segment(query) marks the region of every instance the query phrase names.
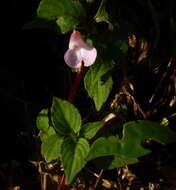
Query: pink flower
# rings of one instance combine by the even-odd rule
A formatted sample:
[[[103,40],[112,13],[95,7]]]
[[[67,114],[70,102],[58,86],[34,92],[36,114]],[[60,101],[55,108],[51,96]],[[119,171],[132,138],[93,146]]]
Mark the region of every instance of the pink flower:
[[[69,48],[66,52],[64,56],[64,59],[67,65],[72,68],[80,68],[82,64],[87,67],[91,65],[95,62],[97,55],[97,49],[92,46],[88,46],[90,45],[86,44],[81,35],[78,31],[73,31],[73,33],[71,35],[69,43]]]

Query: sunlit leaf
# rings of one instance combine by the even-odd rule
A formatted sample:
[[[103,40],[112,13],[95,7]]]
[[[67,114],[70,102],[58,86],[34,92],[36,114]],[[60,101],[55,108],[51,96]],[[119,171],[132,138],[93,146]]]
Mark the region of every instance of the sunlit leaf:
[[[84,137],[88,139],[90,139],[94,137],[98,131],[104,124],[104,122],[100,121],[96,122],[92,122],[84,124],[81,128],[80,134]]]
[[[114,62],[112,61],[108,63],[109,62],[103,62],[102,59],[99,58],[96,62],[97,63],[93,65],[86,74],[84,81],[85,89],[87,90],[88,94],[94,101],[96,109],[99,111],[107,99],[111,91],[113,83],[112,79],[110,74],[104,75],[113,68],[114,64]]]
[[[37,128],[43,132],[47,132],[49,128],[49,122],[48,113],[48,109],[45,109],[43,110],[38,114],[36,122]]]
[[[45,109],[43,110],[39,113],[36,121],[37,127],[40,130],[39,135],[42,142],[46,140],[49,136],[54,135],[56,133],[53,127],[49,125],[48,109]]]
[[[46,161],[46,162],[50,162],[54,160],[59,158],[60,157],[60,153],[61,145],[63,141],[63,137],[61,137],[56,134],[54,135],[52,135],[45,139],[42,143],[41,148],[41,152],[44,157]]]
[[[81,125],[81,117],[78,110],[77,111],[76,107],[67,101],[59,99],[60,98],[53,97],[53,103],[51,109],[51,116],[54,126],[54,127],[59,134],[63,135],[67,135],[72,132],[77,133],[79,132]]]

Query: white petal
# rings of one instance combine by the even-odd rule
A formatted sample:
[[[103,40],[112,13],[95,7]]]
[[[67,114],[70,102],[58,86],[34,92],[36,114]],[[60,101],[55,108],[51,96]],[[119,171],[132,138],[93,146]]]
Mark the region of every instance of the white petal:
[[[80,49],[68,49],[65,54],[64,57],[64,59],[67,65],[72,68],[80,68],[82,64],[82,57],[80,53]]]
[[[86,47],[88,48],[81,48],[80,50],[83,62],[84,62],[84,66],[88,67],[88,66],[92,65],[95,61],[97,56],[97,52],[96,48],[89,46]]]

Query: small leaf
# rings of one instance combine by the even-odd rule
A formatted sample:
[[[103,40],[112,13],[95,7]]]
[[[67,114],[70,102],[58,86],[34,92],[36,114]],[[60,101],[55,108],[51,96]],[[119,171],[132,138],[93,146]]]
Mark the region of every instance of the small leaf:
[[[168,119],[164,117],[163,119],[162,117],[162,120],[160,124],[166,127],[169,126],[169,120]]]
[[[55,21],[58,26],[59,26],[62,33],[66,33],[67,32],[74,29],[80,22],[84,17],[85,19],[85,11],[83,7],[79,1],[67,0],[42,0],[38,8],[38,11],[37,11],[39,19],[44,19],[52,21]]]
[[[106,10],[106,4],[107,0],[102,0],[99,8],[95,16],[94,17],[95,21],[98,22],[104,22],[108,23],[109,27],[109,29],[113,30],[111,29],[113,29],[113,25],[110,23],[108,14]]]
[[[54,127],[60,135],[67,135],[72,132],[77,133],[80,131],[81,123],[81,117],[76,107],[67,101],[54,97],[53,100],[53,102],[51,110],[51,116],[54,126]]]
[[[95,84],[93,94],[92,92],[92,97],[95,103],[96,110],[99,111],[104,103],[105,103],[111,91],[113,85],[113,81],[111,76],[109,75],[108,74],[106,81],[104,81],[104,82],[100,80]]]
[[[112,78],[109,74],[105,76],[105,74],[113,68],[114,64],[114,63],[112,60],[109,64],[108,62],[103,62],[102,59],[99,58],[96,62],[97,63],[93,65],[86,74],[84,81],[85,88],[87,91],[90,97],[93,98],[96,108],[98,111],[100,110],[102,105],[104,104],[107,99],[112,88],[113,83]]]
[[[100,121],[96,122],[92,122],[84,124],[81,128],[81,132],[80,132],[82,136],[88,139],[90,139],[94,137],[98,131],[104,124],[104,122]]]
[[[70,30],[75,28],[77,24],[73,24],[71,23],[75,23],[75,19],[72,17],[59,17],[59,19],[57,19],[56,24],[60,26],[61,30],[62,33],[66,33],[67,31],[71,31]]]
[[[56,134],[54,135],[52,135],[45,139],[42,143],[41,148],[41,152],[44,157],[46,161],[46,162],[50,162],[54,160],[59,158],[60,157],[60,153],[61,145],[63,141],[63,137],[61,137]]]
[[[85,85],[87,88],[86,84],[91,84],[93,87],[93,84],[97,82],[99,79],[113,68],[115,63],[113,62],[115,61],[106,61],[106,62],[101,59],[102,58],[97,58],[95,64],[91,67],[90,68],[88,72],[86,74],[84,82],[85,82]]]
[[[46,140],[45,139],[52,135],[56,134],[56,133],[53,127],[49,125],[48,110],[49,109],[45,109],[43,110],[39,113],[36,121],[37,127],[40,130],[39,135],[42,142]]]
[[[57,134],[56,133],[53,127],[51,126],[49,126],[48,131],[44,132],[40,131],[40,133],[39,133],[41,141],[44,142],[49,136],[53,135]]]
[[[43,132],[47,132],[49,128],[49,122],[48,113],[48,109],[45,109],[43,110],[38,114],[36,122],[37,128]]]
[[[117,155],[115,156],[114,157],[114,158],[111,163],[108,167],[107,169],[112,169],[121,167],[127,165],[134,164],[138,162],[138,159],[137,158],[133,158],[121,155]]]
[[[70,138],[66,138],[63,143],[61,147],[61,160],[64,168],[65,176],[66,174],[67,183],[70,184],[78,172],[84,167],[86,163],[86,159],[90,148],[89,149],[89,144],[87,140],[83,138],[78,139],[77,143]]]

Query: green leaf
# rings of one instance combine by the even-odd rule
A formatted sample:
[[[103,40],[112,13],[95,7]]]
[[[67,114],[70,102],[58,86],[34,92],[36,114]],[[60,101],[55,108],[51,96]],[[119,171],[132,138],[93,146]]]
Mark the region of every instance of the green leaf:
[[[138,162],[138,159],[137,158],[133,158],[122,155],[117,155],[115,156],[114,157],[114,158],[111,163],[108,167],[107,169],[112,169],[121,167],[127,165],[134,164]]]
[[[101,137],[94,141],[94,142],[91,146],[89,154],[87,159],[90,160],[100,157],[105,156],[110,156],[118,154],[121,152],[121,147],[120,140],[117,138],[113,136],[111,136],[107,138],[103,137]]]
[[[86,159],[89,152],[89,144],[87,140],[83,138],[78,139],[77,143],[70,138],[66,138],[63,143],[61,147],[61,160],[64,168],[65,176],[66,174],[67,183],[70,184],[78,172],[84,167],[86,163]]]
[[[98,22],[105,22],[109,25],[109,29],[113,30],[111,29],[113,29],[113,25],[110,23],[108,14],[106,10],[106,4],[107,0],[102,0],[99,8],[95,16],[94,17],[95,21]]]
[[[59,26],[62,33],[65,33],[69,31],[74,29],[81,21],[84,17],[85,19],[85,11],[83,7],[79,1],[67,0],[42,0],[39,6],[37,11],[38,15],[39,18],[53,21],[53,20],[57,22],[55,23]]]
[[[50,162],[54,160],[59,158],[60,157],[60,153],[61,145],[63,141],[63,137],[57,136],[59,135],[55,134],[53,135],[52,135],[45,139],[42,143],[41,148],[41,152],[44,157],[46,161],[46,162]]]
[[[109,75],[111,74],[105,75],[105,74],[110,71],[113,67],[114,66],[114,62],[112,61],[108,63],[109,62],[103,62],[101,58],[97,59],[96,64],[93,65],[86,74],[84,81],[85,89],[87,90],[88,94],[91,98],[93,98],[96,108],[99,111],[107,99],[111,91],[113,85],[113,81],[111,76]]]
[[[84,82],[85,82],[85,86],[87,87],[86,83],[87,84],[91,84],[93,86],[99,79],[113,68],[115,63],[113,62],[115,61],[106,61],[106,62],[101,59],[102,58],[97,58],[95,64],[92,66],[91,66],[89,70],[86,74]]]
[[[45,109],[43,110],[38,114],[36,122],[37,128],[43,132],[47,132],[49,128],[49,122],[48,113],[48,109]]]
[[[104,124],[104,122],[100,121],[96,122],[92,122],[84,124],[81,128],[81,130],[80,134],[87,139],[90,139],[94,137],[98,131]]]
[[[45,109],[43,110],[39,113],[36,121],[37,127],[40,131],[39,134],[42,142],[46,140],[45,139],[52,135],[56,134],[56,133],[53,127],[49,125],[48,109]]]
[[[100,157],[96,159],[93,160],[93,162],[96,168],[107,169],[112,169],[121,167],[126,165],[133,164],[138,162],[138,159],[134,158],[127,157],[122,155],[116,155],[114,156],[108,156]]]
[[[137,121],[132,121],[124,124],[123,136],[122,141],[123,151],[125,152],[129,151],[128,155],[131,157],[143,156],[147,150],[142,147],[141,144],[145,139],[151,139],[162,144],[164,144],[171,143],[176,141],[176,134],[168,127],[166,127],[158,123],[150,121],[144,120],[141,120]]]
[[[40,133],[39,133],[41,141],[43,142],[49,137],[52,135],[55,135],[56,133],[53,127],[51,126],[49,126],[48,130],[46,132],[40,131]]]
[[[146,139],[151,139],[160,143],[164,144],[171,143],[176,141],[176,133],[175,133],[167,127],[165,127],[155,122],[144,120],[138,120],[140,121],[135,121],[129,122],[124,124],[123,135],[122,139],[119,139],[115,137],[111,137],[107,138],[102,137],[96,140],[92,145],[88,156],[88,160],[91,160],[99,157],[106,156],[113,156],[119,155],[134,159],[147,154],[151,151],[141,146],[142,142]]]
[[[109,75],[108,74],[106,81],[104,81],[98,80],[98,81],[94,87],[94,91],[93,92],[92,97],[95,103],[95,108],[96,106],[97,111],[99,111],[104,103],[105,103],[112,89],[113,83],[112,77]]]
[[[62,135],[67,135],[72,132],[77,133],[80,131],[81,123],[81,117],[78,110],[77,111],[76,107],[67,101],[54,97],[53,99],[53,103],[51,109],[51,116],[54,126],[54,127],[59,134]]]

